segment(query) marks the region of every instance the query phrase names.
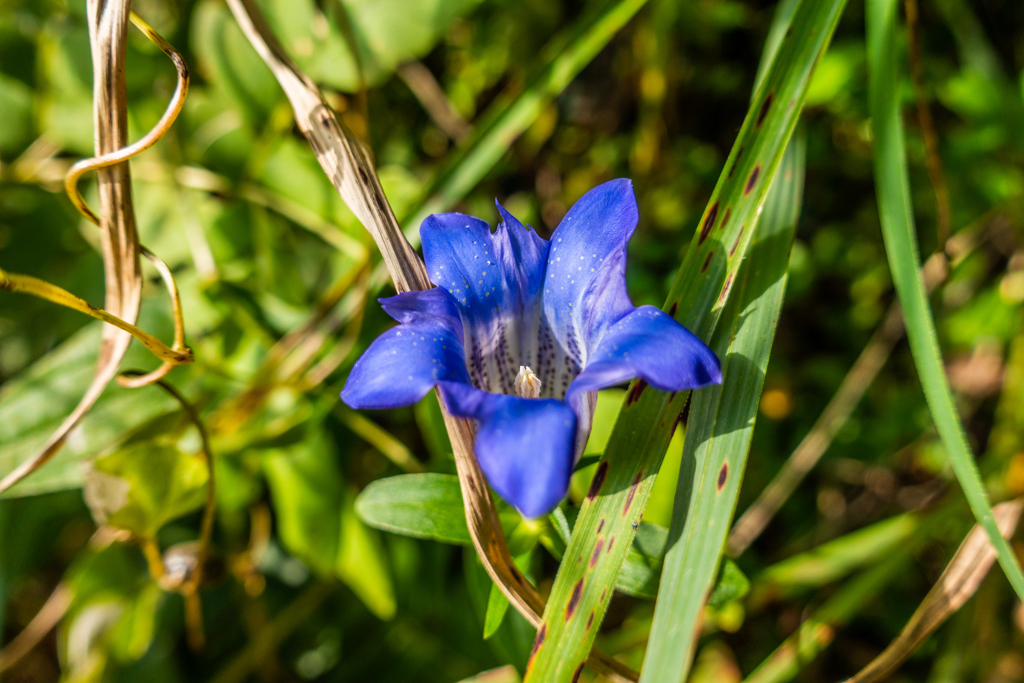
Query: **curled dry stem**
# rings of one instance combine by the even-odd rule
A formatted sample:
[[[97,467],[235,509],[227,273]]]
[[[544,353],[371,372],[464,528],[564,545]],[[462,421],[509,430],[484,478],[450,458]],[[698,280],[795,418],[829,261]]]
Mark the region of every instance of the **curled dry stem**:
[[[94,307],[87,302],[62,288],[40,279],[30,276],[10,273],[0,269],[0,289],[31,295],[80,312],[107,323],[127,332],[138,340],[158,358],[173,365],[187,364],[194,360],[190,349],[177,350],[168,347],[158,339],[105,310]]]
[[[136,143],[126,146],[126,103],[124,99],[124,49],[126,1],[103,6],[90,2],[90,33],[93,50],[97,156],[75,163],[66,176],[65,187],[72,202],[87,218],[101,228],[107,285],[107,310],[98,309],[61,288],[34,277],[0,272],[0,288],[31,294],[102,320],[136,338],[164,363],[156,370],[135,379],[119,378],[119,382],[128,387],[144,386],[162,378],[176,365],[191,363],[194,356],[185,344],[183,319],[178,291],[170,270],[159,258],[138,244],[130,195],[130,180],[126,166],[117,166],[155,144],[167,131],[181,111],[189,84],[188,69],[182,56],[133,11],[129,19],[174,60],[178,75],[177,88],[165,113],[154,129]],[[131,339],[105,333],[96,375],[81,402],[37,454],[20,465],[0,481],[0,491],[6,490],[42,466],[60,450],[68,434],[85,415],[114,376]],[[137,255],[140,251],[153,262],[171,295],[175,325],[174,348],[169,348],[159,340],[134,326],[140,299],[140,277]],[[98,169],[103,219],[90,209],[78,191],[78,180],[85,172]]]
[[[201,604],[198,590],[203,578],[203,574],[211,543],[216,500],[215,472],[208,432],[194,405],[176,388],[159,378],[155,383],[176,400],[199,434],[201,442],[201,454],[208,471],[207,493],[198,541],[194,558],[194,568],[179,586],[161,584],[167,589],[174,589],[183,596],[185,603],[185,618],[189,642],[193,650],[200,650],[206,644],[202,621]],[[142,547],[152,576],[159,584],[166,574],[164,557],[154,539],[142,539]],[[146,375],[129,370],[125,375],[131,379]]]
[[[173,351],[188,353],[191,357],[191,351],[185,344],[184,322],[179,290],[170,269],[160,258],[143,246],[140,251],[153,263],[165,285],[171,297],[174,332]],[[123,374],[117,378],[119,384],[127,388],[138,388],[154,383],[166,376],[178,363],[165,360],[158,369],[146,374],[132,377]]]
[[[132,203],[130,168],[122,163],[98,171],[97,181],[100,204],[100,235],[106,291],[104,308],[123,323],[132,324],[137,320],[141,297],[138,239]],[[109,154],[127,145],[127,110],[124,62],[129,0],[86,0],[93,71],[94,148],[98,156]],[[43,466],[60,451],[73,429],[79,424],[116,374],[133,336],[123,329],[112,325],[103,328],[101,345],[94,376],[77,406],[34,455],[23,461],[0,481],[0,492],[7,490]]]
[[[189,86],[189,75],[188,68],[181,54],[171,46],[153,29],[134,12],[130,12],[130,20],[169,56],[175,64],[178,76],[176,89],[164,114],[155,127],[137,142],[109,153],[82,160],[74,164],[68,172],[65,179],[65,189],[74,206],[94,224],[100,226],[100,218],[91,210],[78,190],[78,180],[87,172],[109,167],[126,161],[150,148],[166,134],[182,109]]]
[[[99,227],[100,219],[88,206],[78,190],[78,181],[85,173],[124,162],[150,148],[166,134],[182,110],[189,86],[189,75],[188,68],[181,54],[134,12],[130,12],[130,21],[174,61],[178,77],[176,89],[165,112],[155,127],[137,142],[110,153],[82,160],[72,166],[65,177],[65,189],[74,206],[89,220]],[[155,266],[171,296],[175,329],[173,350],[191,355],[184,341],[184,324],[179,293],[173,274],[165,263],[145,247],[139,249]],[[128,388],[137,388],[151,384],[166,376],[174,366],[182,363],[163,357],[164,362],[153,372],[130,378],[123,375],[117,378],[119,384]],[[128,330],[145,344],[144,340]]]

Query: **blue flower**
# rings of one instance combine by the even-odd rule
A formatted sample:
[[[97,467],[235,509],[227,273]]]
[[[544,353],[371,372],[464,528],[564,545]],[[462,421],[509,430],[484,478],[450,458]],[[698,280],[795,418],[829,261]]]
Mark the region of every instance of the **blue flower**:
[[[498,205],[502,220],[494,234],[486,222],[458,213],[432,215],[420,226],[424,257],[434,290],[406,292],[380,301],[386,312],[401,324],[381,335],[355,364],[341,396],[353,408],[392,408],[413,404],[437,385],[451,414],[477,420],[476,456],[493,489],[530,518],[549,512],[566,494],[574,464],[582,452],[590,433],[597,390],[640,377],[658,390],[677,391],[721,382],[720,364],[711,350],[670,316],[651,306],[633,307],[625,288],[626,245],[636,226],[638,211],[630,180],[619,179],[594,188],[576,203],[554,232],[549,243]]]

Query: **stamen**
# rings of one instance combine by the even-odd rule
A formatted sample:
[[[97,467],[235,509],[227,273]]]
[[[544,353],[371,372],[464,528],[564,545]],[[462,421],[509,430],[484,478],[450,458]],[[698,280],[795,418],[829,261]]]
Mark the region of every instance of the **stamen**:
[[[515,378],[514,383],[515,394],[520,397],[525,398],[539,398],[541,390],[542,382],[532,370],[529,366],[520,366],[519,372]]]

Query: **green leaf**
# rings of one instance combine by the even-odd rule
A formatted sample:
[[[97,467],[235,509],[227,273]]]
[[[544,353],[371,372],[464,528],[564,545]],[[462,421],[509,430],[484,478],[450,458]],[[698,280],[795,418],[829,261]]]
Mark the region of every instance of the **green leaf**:
[[[175,446],[150,442],[134,444],[97,459],[92,464],[92,469],[86,477],[84,496],[98,522],[128,530],[142,538],[153,538],[166,523],[201,508],[205,501],[209,470],[201,456],[184,454]]]
[[[334,453],[319,429],[313,428],[305,440],[285,448],[269,450],[263,466],[272,497],[277,518],[278,532],[286,550],[304,561],[321,574],[333,574],[338,555],[341,532],[341,505],[344,494],[344,488]]]
[[[708,605],[713,608],[719,608],[731,601],[740,599],[748,593],[751,585],[749,580],[732,560],[725,558],[721,568],[715,586],[708,599]]]
[[[756,95],[672,287],[665,307],[701,339],[709,342],[745,255],[759,214],[796,124],[814,67],[831,38],[845,2],[841,0],[805,0],[797,6],[791,24]],[[569,549],[559,569],[544,616],[544,638],[538,641],[536,653],[525,680],[547,683],[569,681],[590,650],[598,628],[587,628],[591,616],[600,625],[617,575],[674,430],[689,392],[666,394],[634,382],[617,421],[603,461],[603,484],[584,500]],[[613,550],[600,552],[592,567],[589,561],[599,543],[606,548],[614,537]],[[684,463],[683,472],[697,463]]]
[[[463,545],[471,545],[472,541],[467,527],[459,482],[455,475],[427,473],[419,473],[394,476],[372,482],[358,495],[355,504],[355,511],[365,523],[375,528],[404,535]]]
[[[423,56],[430,51],[455,20],[475,7],[481,0],[343,0],[325,5],[326,15],[310,0],[269,0],[265,4],[267,16],[284,46],[308,75],[315,80],[346,92],[357,92],[363,84],[372,86],[381,84],[403,62]]]
[[[378,532],[365,526],[356,513],[353,506],[354,495],[348,494],[342,509],[339,548],[336,567],[336,573],[357,595],[370,610],[381,619],[390,619],[395,615],[397,604],[382,544]]]
[[[491,638],[497,631],[501,625],[509,606],[508,599],[496,584],[492,584],[488,599],[484,622],[483,637],[485,640]]]
[[[875,142],[875,177],[881,226],[894,287],[903,310],[909,344],[932,417],[953,469],[976,520],[986,532],[996,552],[1000,565],[1019,598],[1024,599],[1024,574],[1016,556],[994,520],[986,491],[965,434],[946,376],[928,298],[919,272],[920,262],[910,198],[910,191],[898,88],[900,82],[896,64],[896,36],[897,2],[893,0],[869,0],[866,6],[869,77],[869,106]]]
[[[206,0],[196,5],[193,14],[190,35],[191,47],[196,56],[200,73],[227,95],[231,104],[241,108],[241,112],[250,123],[260,125],[265,121],[274,105],[283,100],[284,95],[272,73],[252,47],[223,3]]]
[[[0,127],[0,151],[7,152],[13,152],[30,142],[32,131],[32,110],[33,94],[31,89],[19,80],[0,74],[0,120],[4,121],[4,125]]]
[[[286,550],[303,560],[321,575],[333,575],[343,580],[373,613],[383,619],[390,619],[396,611],[396,601],[386,558],[379,537],[360,520],[355,508],[355,496],[345,488],[336,457],[322,427],[310,424],[307,439],[286,447],[267,451],[263,466],[274,504],[279,535]]]
[[[670,534],[674,541],[667,553],[643,673],[641,680],[685,680],[691,664],[691,650],[686,646],[699,630],[704,597],[711,589],[734,514],[773,340],[785,291],[790,248],[800,210],[804,181],[805,141],[800,134],[791,143],[765,205],[748,258],[741,267],[733,293],[711,346],[722,360],[723,384],[700,392],[693,397]]]
[[[0,389],[0,458],[0,475],[6,475],[35,453],[72,411],[84,393],[94,374],[96,358],[100,347],[102,322],[88,325]],[[178,409],[177,403],[157,387],[127,389],[111,383],[76,430],[69,437],[63,449],[48,464],[3,494],[10,497],[33,495],[81,486],[85,473],[83,461],[117,445],[130,433],[158,416]],[[153,364],[148,352],[133,344],[122,367],[149,367]]]
[[[87,552],[76,560],[68,570],[65,580],[72,593],[72,602],[64,619],[69,669],[91,668],[96,665],[103,666],[109,656],[126,663],[139,659],[147,652],[155,634],[157,612],[165,594],[149,577],[145,563],[137,549],[123,544],[113,544],[102,549]]]

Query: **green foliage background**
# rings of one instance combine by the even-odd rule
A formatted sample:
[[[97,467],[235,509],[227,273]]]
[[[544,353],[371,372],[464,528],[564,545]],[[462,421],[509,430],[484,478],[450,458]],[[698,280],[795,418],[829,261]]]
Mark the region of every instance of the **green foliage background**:
[[[355,415],[336,399],[348,369],[365,346],[391,323],[373,299],[374,244],[323,175],[281,91],[221,2],[137,1],[133,8],[184,54],[195,79],[183,113],[165,140],[131,164],[141,241],[171,265],[181,290],[194,365],[176,368],[168,379],[197,405],[211,434],[217,486],[215,553],[201,594],[207,645],[200,653],[187,647],[182,598],[157,586],[137,543],[90,548],[98,518],[170,549],[197,537],[206,471],[198,466],[199,438],[174,401],[155,387],[131,390],[112,385],[56,460],[0,499],[0,579],[4,643],[23,630],[61,580],[74,596],[59,628],[6,675],[9,680],[195,681],[288,680],[456,681],[510,663],[522,673],[535,633],[513,609],[503,612],[465,534],[449,448],[433,397],[412,409]],[[751,673],[823,603],[837,629],[829,648],[796,668],[804,681],[835,681],[860,669],[897,634],[973,523],[934,429],[906,343],[900,344],[820,463],[754,545],[725,569],[707,611],[691,681],[737,681]],[[630,246],[627,276],[635,304],[662,304],[745,115],[775,3],[731,0],[650,0],[556,98],[541,98],[523,133],[455,207],[494,222],[493,198],[547,235],[570,205],[592,185],[620,175],[633,178],[642,219]],[[993,499],[1024,495],[1024,6],[1006,0],[922,2],[923,81],[936,123],[959,243],[969,245],[931,301],[958,406]],[[524,88],[558,46],[610,3],[561,0],[266,0],[262,4],[278,37],[353,130],[368,139],[396,214],[413,213],[459,160],[460,145],[438,127],[395,68],[421,59],[462,119],[477,124]],[[783,306],[739,503],[742,512],[767,484],[821,412],[894,299],[875,195],[862,2],[852,0],[811,84],[801,124],[807,139],[806,183]],[[91,72],[84,0],[0,0],[0,268],[49,280],[100,306],[104,279],[94,226],[81,219],[61,190],[71,162],[92,153]],[[0,473],[28,457],[72,409],[90,379],[99,343],[99,324],[39,300],[6,294],[0,296]],[[974,598],[902,669],[903,680],[1024,680],[1024,610],[997,569]],[[683,447],[681,430],[673,440],[596,644],[637,668],[642,661]],[[163,54],[132,29],[127,64],[131,140],[156,124],[174,87],[174,70]],[[526,574],[547,592],[566,543],[556,522],[529,523],[500,506],[512,552]],[[936,249],[936,207],[908,78],[895,86],[903,96],[913,205],[923,255]],[[396,510],[381,479],[412,471],[433,473],[385,533],[364,523]],[[170,340],[167,294],[148,269],[140,327]],[[602,453],[623,394],[604,391],[588,454]],[[593,469],[576,475],[565,515],[568,530]],[[308,329],[303,342],[282,360],[277,345],[289,332]],[[157,362],[135,345],[122,367],[151,369]],[[117,491],[104,476],[127,480],[132,488],[122,501]]]

